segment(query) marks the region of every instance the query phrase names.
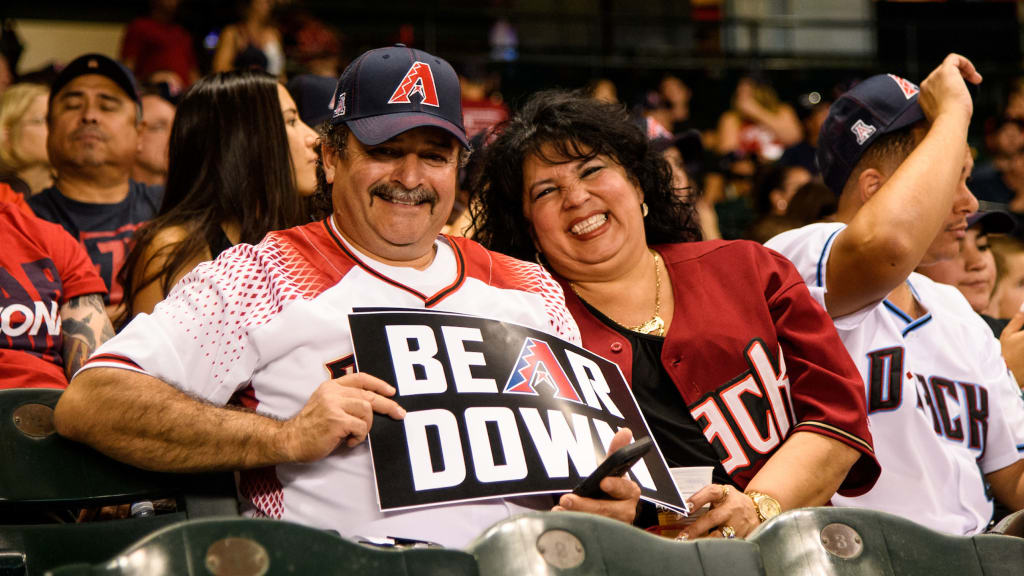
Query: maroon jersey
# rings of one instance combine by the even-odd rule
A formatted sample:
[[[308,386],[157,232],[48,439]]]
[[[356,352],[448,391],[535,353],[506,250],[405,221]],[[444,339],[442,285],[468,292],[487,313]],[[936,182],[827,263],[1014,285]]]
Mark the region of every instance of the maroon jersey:
[[[790,262],[781,256],[752,242],[711,241],[657,246],[673,284],[675,311],[661,353],[661,364],[729,475],[743,488],[792,432],[803,431],[821,434],[843,442],[862,453],[839,490],[844,495],[859,495],[870,489],[881,472],[873,451],[861,378],[835,330],[832,320],[811,297],[802,279]],[[632,351],[628,340],[594,316],[568,286],[562,278],[567,305],[580,328],[584,347],[619,364],[628,382],[632,382]]]

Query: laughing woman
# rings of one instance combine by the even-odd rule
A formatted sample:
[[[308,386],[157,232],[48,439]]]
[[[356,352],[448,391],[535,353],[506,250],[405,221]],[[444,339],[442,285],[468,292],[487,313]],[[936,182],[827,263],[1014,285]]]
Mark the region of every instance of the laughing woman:
[[[474,212],[477,239],[492,249],[545,264],[561,284],[587,348],[619,364],[670,467],[713,465],[713,482],[690,498],[695,507],[711,503],[711,511],[685,529],[685,537],[746,536],[761,522],[785,509],[826,504],[834,493],[859,494],[869,490],[879,473],[868,432],[863,385],[829,318],[812,299],[799,275],[786,259],[751,242],[699,241],[691,210],[674,193],[670,170],[621,107],[562,92],[543,92],[532,97],[486,149]]]

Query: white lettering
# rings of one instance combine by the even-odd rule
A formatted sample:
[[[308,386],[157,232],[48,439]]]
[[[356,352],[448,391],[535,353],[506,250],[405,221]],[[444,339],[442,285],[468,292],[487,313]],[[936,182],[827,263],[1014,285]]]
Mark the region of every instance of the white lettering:
[[[447,383],[441,362],[434,358],[438,351],[433,332],[427,325],[394,325],[385,327],[396,379],[398,396],[441,393],[447,390]],[[415,366],[422,366],[426,378],[420,379],[416,377]],[[410,341],[416,341],[417,349],[411,350]]]
[[[486,378],[473,378],[470,366],[486,366],[483,353],[466,351],[465,346],[465,341],[482,342],[482,335],[479,329],[475,328],[447,326],[442,326],[442,331],[449,358],[455,386],[459,393],[498,393],[497,386],[494,379]]]
[[[34,336],[38,335],[39,330],[44,321],[46,325],[48,333],[52,335],[59,334],[61,329],[60,322],[60,317],[58,313],[58,306],[56,301],[50,301],[50,308],[48,311],[45,303],[40,301],[35,301],[35,317],[29,335]]]
[[[461,446],[458,424],[455,417],[451,412],[441,409],[407,412],[403,422],[406,435],[413,481],[415,490],[421,491],[455,486],[463,482],[466,476],[466,468]],[[431,458],[426,429],[431,426],[436,427],[440,437],[441,456],[443,467],[440,471],[435,471]]]
[[[707,419],[708,423],[703,432],[709,443],[713,443],[717,436],[729,456],[721,463],[728,474],[735,469],[749,465],[749,461],[724,416],[711,397],[690,411],[698,424],[701,418]]]
[[[620,418],[622,415],[610,398],[610,388],[596,362],[567,349],[565,353],[578,383],[588,405],[596,409],[602,409],[598,403],[598,397],[608,412]]]
[[[750,361],[767,394],[772,410],[779,428],[779,432],[782,437],[786,436],[790,428],[790,422],[786,408],[786,404],[790,398],[789,390],[790,386],[781,346],[779,350],[779,375],[777,376],[763,346],[759,341],[755,346],[750,349],[747,354]]]
[[[547,473],[550,478],[563,478],[569,476],[568,461],[570,457],[579,476],[589,475],[597,466],[597,459],[587,417],[580,414],[571,414],[573,425],[571,429],[564,413],[556,410],[548,410],[549,432],[536,408],[521,407],[520,412]]]
[[[762,394],[753,376],[747,376],[744,380],[740,381],[721,393],[721,397],[744,437],[751,448],[762,454],[768,453],[779,444],[779,437],[770,411],[765,411],[764,416],[768,429],[768,436],[763,438],[742,400],[742,395],[751,394],[760,398]]]
[[[23,304],[12,304],[2,309],[0,313],[0,331],[7,336],[14,337],[20,336],[27,332],[31,326],[33,320],[32,315],[32,310]],[[16,314],[22,314],[21,325],[16,327],[12,324],[12,318]]]
[[[629,471],[633,476],[635,481],[643,487],[652,490],[657,490],[657,487],[650,472],[645,463],[645,459],[640,459]],[[615,433],[607,422],[595,419],[593,422],[602,446],[606,453],[607,453]]]
[[[514,412],[507,407],[475,407],[466,409],[464,414],[475,473],[478,480],[483,483],[525,479],[528,473],[525,457]],[[487,429],[487,422],[497,423],[498,443],[505,457],[505,464],[498,465],[493,461],[492,442]]]

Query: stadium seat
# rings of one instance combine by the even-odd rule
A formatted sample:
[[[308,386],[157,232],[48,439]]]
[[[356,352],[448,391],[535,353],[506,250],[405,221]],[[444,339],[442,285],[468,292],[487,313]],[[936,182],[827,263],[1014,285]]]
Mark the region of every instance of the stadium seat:
[[[283,521],[235,518],[193,520],[172,525],[152,534],[104,563],[92,566],[80,564],[60,567],[50,573],[54,576],[184,576],[218,574],[232,575],[333,574],[352,576],[474,576],[478,574],[475,559],[463,551],[444,549],[421,549],[387,550],[362,546],[327,532]]]
[[[764,574],[756,546],[741,540],[705,540],[694,542],[678,542],[648,533],[620,522],[597,516],[568,512],[543,512],[518,516],[499,523],[489,529],[466,549],[476,557],[481,576],[497,576],[506,575],[613,576],[631,574],[715,576],[719,575],[742,576]]]
[[[1021,574],[1024,566],[1024,540],[999,535],[957,536],[940,533],[900,517],[876,511],[864,509],[822,507],[790,511],[771,520],[756,530],[747,540],[759,546],[766,576],[838,575],[1005,576]]]
[[[1005,517],[994,527],[990,531],[991,533],[1002,534],[1024,538],[1024,510],[1020,510]]]
[[[239,515],[232,474],[196,475],[161,474],[137,469],[112,460],[86,446],[64,439],[54,432],[52,413],[62,391],[47,389],[0,389],[0,463],[0,546],[0,574],[41,574],[53,566],[74,561],[90,562],[105,559],[159,527],[188,518],[208,516]],[[149,517],[73,524],[76,509],[149,500],[156,498],[173,498],[178,502],[177,512]],[[54,519],[65,523],[48,523]]]

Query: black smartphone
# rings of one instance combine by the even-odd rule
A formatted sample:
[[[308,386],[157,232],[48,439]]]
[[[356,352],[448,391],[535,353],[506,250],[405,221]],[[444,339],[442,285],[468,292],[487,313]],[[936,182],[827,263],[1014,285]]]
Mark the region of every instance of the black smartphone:
[[[645,437],[622,448],[609,455],[592,473],[575,487],[572,492],[577,495],[584,497],[598,499],[612,499],[600,487],[600,482],[606,477],[616,477],[621,476],[649,452],[653,444],[651,437]]]

